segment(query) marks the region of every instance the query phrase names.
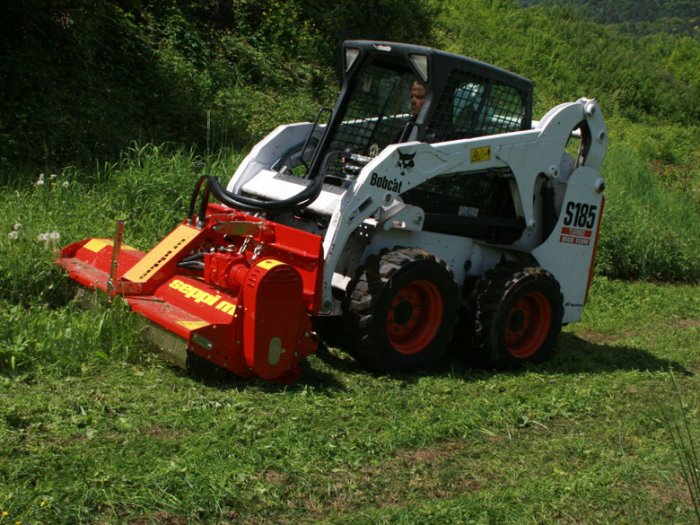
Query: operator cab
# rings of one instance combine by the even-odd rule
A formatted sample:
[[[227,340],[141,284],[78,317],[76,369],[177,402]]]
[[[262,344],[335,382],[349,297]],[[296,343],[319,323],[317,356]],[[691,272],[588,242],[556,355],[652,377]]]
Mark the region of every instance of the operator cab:
[[[386,42],[348,41],[343,45],[344,71],[343,86],[325,138],[316,153],[326,159],[310,169],[312,178],[316,167],[327,184],[348,185],[367,162],[390,144],[411,141],[434,143],[529,129],[532,124],[532,84],[529,80],[485,63],[426,47]],[[421,207],[426,215],[424,228],[430,231],[477,238],[500,244],[510,244],[521,236],[525,224],[515,211],[512,173],[507,168],[467,174],[457,173],[434,178],[401,195],[403,202]],[[411,113],[411,90],[417,86],[425,88],[425,99],[418,114]]]
[[[329,150],[349,150],[355,154],[371,156],[390,144],[400,141],[415,140],[427,142],[438,142],[527,129],[531,128],[532,83],[528,80],[493,66],[453,54],[426,47],[386,42],[348,41],[343,44],[344,70],[343,87],[331,121]],[[411,88],[417,83],[427,90],[425,101],[418,115],[411,115]]]
[[[218,198],[230,206],[249,211],[300,211],[310,207],[313,212],[331,213],[340,197],[327,194],[341,192],[354,183],[363,167],[389,145],[412,141],[436,143],[507,132],[530,129],[532,122],[532,83],[527,79],[490,65],[454,54],[422,46],[389,42],[353,40],[343,43],[342,54],[343,80],[335,108],[321,110],[314,124],[305,124],[302,142],[282,139],[237,172],[227,191],[213,183],[212,190]],[[441,176],[401,195],[405,202],[421,206],[428,213],[445,211],[446,207],[457,210],[467,196],[474,193],[468,181],[459,180],[460,195],[449,196],[454,185]],[[419,111],[411,104],[412,88],[423,89],[424,99]],[[496,201],[509,203],[508,196],[500,197],[501,188],[508,192],[507,184],[499,181]],[[481,213],[513,215],[514,211],[490,209]],[[489,174],[489,180],[503,179],[509,174]],[[475,233],[459,227],[461,236]],[[492,193],[491,188],[485,187],[481,193]],[[441,193],[445,199],[435,199]]]
[[[367,162],[390,144],[411,141],[434,143],[514,131],[530,129],[532,116],[532,84],[529,80],[496,67],[454,54],[426,47],[399,43],[356,40],[343,43],[343,80],[341,92],[324,134],[317,142],[307,176],[314,179],[319,173],[327,183],[340,185],[354,177]],[[414,115],[411,110],[411,93],[414,88],[425,89],[425,99],[419,112]]]

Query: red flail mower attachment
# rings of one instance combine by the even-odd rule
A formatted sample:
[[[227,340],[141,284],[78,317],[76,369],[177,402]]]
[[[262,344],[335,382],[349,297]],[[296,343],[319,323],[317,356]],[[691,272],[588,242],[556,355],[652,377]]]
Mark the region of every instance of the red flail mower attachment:
[[[317,344],[311,330],[310,315],[318,314],[323,261],[320,237],[214,204],[209,204],[204,220],[185,220],[147,254],[121,243],[121,224],[114,239],[87,239],[64,247],[57,262],[67,270],[71,278],[89,288],[102,290],[111,295],[121,295],[134,311],[148,318],[154,325],[157,344],[181,366],[186,367],[187,355],[195,354],[242,377],[259,377],[269,381],[292,382],[299,374],[298,361],[315,352]]]

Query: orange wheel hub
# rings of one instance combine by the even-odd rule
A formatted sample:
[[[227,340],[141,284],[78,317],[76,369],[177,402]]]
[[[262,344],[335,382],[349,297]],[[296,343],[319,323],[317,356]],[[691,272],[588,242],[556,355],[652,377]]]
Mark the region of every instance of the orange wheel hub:
[[[417,280],[406,285],[398,291],[392,300],[387,314],[386,329],[389,341],[398,352],[408,355],[416,354],[422,351],[434,338],[439,328],[443,314],[443,303],[441,295],[437,287],[432,282],[424,280]]]
[[[505,333],[505,339],[508,350],[514,357],[524,359],[533,356],[539,349],[546,339],[552,325],[552,316],[550,303],[542,292],[531,292],[518,298],[511,309],[506,322]]]

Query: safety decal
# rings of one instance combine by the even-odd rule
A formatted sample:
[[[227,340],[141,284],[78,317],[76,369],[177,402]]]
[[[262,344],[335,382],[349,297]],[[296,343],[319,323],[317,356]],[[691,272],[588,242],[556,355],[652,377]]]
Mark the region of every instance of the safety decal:
[[[489,161],[491,158],[491,153],[490,146],[484,146],[482,147],[472,148],[470,151],[470,160],[472,163]]]
[[[273,259],[267,259],[258,263],[257,267],[258,266],[264,269],[265,270],[269,270],[277,266],[285,264],[283,262]]]
[[[597,206],[584,203],[570,201],[566,205],[562,229],[560,236],[560,242],[567,244],[583,245],[586,246],[590,244],[593,233],[593,228],[596,222],[597,214]]]

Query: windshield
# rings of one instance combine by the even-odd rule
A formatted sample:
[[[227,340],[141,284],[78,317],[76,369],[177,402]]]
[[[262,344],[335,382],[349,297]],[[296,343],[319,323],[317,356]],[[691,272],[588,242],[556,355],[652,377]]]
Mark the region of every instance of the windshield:
[[[331,141],[330,150],[373,156],[390,144],[397,142],[406,124],[411,118],[411,86],[417,79],[414,73],[407,70],[400,70],[373,64],[367,67],[356,79],[352,87],[344,116]]]

